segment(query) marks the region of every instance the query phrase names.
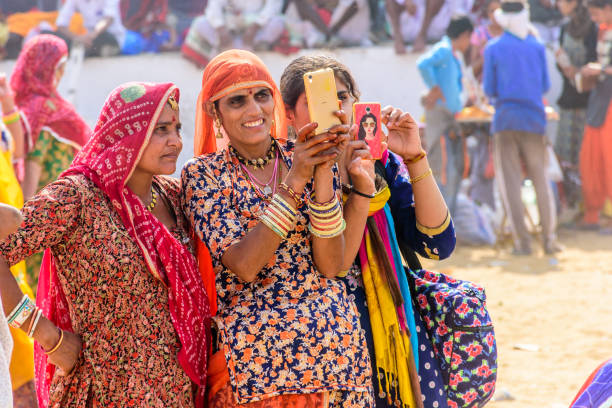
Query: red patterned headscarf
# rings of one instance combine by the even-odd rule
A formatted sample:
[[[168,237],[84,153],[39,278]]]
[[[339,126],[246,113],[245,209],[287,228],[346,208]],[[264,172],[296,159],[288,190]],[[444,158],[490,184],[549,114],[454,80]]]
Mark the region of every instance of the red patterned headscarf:
[[[67,45],[64,40],[54,35],[44,34],[33,38],[25,44],[17,60],[10,82],[11,87],[15,93],[15,101],[22,114],[22,120],[28,136],[28,143],[29,147],[33,146],[43,128],[51,132],[53,136],[79,150],[87,141],[91,133],[90,129],[71,104],[59,95],[54,84],[57,65],[68,55]]]
[[[156,124],[167,101],[172,95],[178,102],[179,90],[172,84],[128,83],[120,86],[111,92],[104,105],[92,137],[75,158],[71,167],[59,177],[82,173],[96,184],[109,198],[114,208],[120,215],[129,234],[139,247],[151,274],[160,280],[168,289],[169,305],[172,321],[182,347],[178,354],[178,361],[194,383],[199,386],[196,406],[203,406],[207,367],[207,358],[210,342],[210,315],[208,299],[194,258],[185,246],[176,239],[160,221],[147,210],[142,202],[126,185],[148,144]],[[63,329],[70,330],[70,321],[66,321],[67,305],[57,281],[56,274],[46,268],[52,263],[47,252],[40,278],[43,284],[39,284],[38,301],[43,307],[43,312]],[[48,383],[45,391],[39,380],[50,380],[51,376],[44,379],[37,360],[37,375],[39,398],[41,402],[41,388],[45,392],[48,400]],[[43,395],[42,403],[46,402]]]

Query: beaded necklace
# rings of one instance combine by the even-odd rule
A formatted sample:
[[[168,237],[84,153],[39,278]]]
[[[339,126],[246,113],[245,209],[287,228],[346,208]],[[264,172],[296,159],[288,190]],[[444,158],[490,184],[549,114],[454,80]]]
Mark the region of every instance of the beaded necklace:
[[[266,200],[269,200],[276,191],[277,181],[277,173],[279,166],[279,155],[276,151],[276,158],[273,173],[269,180],[265,183],[256,178],[248,169],[244,164],[240,163],[241,168],[247,177],[252,186],[266,197]],[[257,185],[253,184],[253,180]],[[264,186],[262,188],[258,186]],[[272,184],[272,187],[269,186]]]
[[[254,159],[247,159],[241,156],[237,150],[233,146],[229,146],[230,151],[234,154],[240,163],[244,166],[250,166],[256,169],[263,169],[275,157],[276,145],[273,140],[265,157],[262,157]]]

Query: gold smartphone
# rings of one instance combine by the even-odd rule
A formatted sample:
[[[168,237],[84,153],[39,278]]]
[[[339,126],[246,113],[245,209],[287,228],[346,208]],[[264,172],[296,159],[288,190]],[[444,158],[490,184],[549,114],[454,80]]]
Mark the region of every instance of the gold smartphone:
[[[336,89],[334,73],[332,69],[328,68],[311,72],[307,72],[303,77],[310,118],[310,122],[315,122],[319,124],[315,132],[318,135],[324,133],[333,126],[341,124],[340,119],[333,114],[339,110],[339,102]]]

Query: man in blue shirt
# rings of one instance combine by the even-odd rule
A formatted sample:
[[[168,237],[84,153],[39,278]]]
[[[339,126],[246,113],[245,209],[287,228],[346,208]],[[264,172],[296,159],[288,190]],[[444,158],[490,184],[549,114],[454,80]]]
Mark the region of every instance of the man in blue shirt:
[[[455,120],[455,115],[463,108],[461,63],[457,56],[466,52],[470,45],[470,39],[473,29],[473,24],[467,16],[455,16],[451,20],[447,29],[447,35],[429,51],[418,59],[417,64],[421,75],[429,90],[422,100],[425,107],[426,124],[425,141],[429,162],[451,214],[455,211],[456,200],[463,174],[464,166],[464,149],[463,140],[458,124]],[[414,177],[419,175],[410,175]]]
[[[521,187],[524,179],[522,162],[524,163],[528,178],[532,180],[535,188],[542,229],[544,250],[548,255],[560,251],[556,238],[556,216],[555,203],[546,172],[548,140],[545,135],[546,117],[543,102],[543,95],[550,87],[544,46],[533,36],[529,21],[529,12],[522,0],[503,1],[495,16],[497,21],[505,30],[504,34],[490,41],[485,49],[483,81],[484,91],[494,104],[495,110],[491,131],[494,135],[496,175],[503,203],[509,217],[514,243],[514,255],[527,255],[531,254],[531,238],[524,220],[524,208],[521,196]]]

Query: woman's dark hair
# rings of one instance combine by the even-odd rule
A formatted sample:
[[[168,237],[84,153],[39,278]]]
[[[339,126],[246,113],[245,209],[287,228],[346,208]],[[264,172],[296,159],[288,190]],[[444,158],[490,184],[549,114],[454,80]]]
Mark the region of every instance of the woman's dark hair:
[[[601,8],[605,8],[605,6],[612,6],[612,0],[588,0],[587,3],[587,7]]]
[[[576,39],[581,39],[587,36],[593,29],[593,23],[591,19],[590,14],[586,5],[586,0],[573,0],[577,2],[573,14],[567,25],[567,31],[570,35]]]
[[[469,17],[465,15],[457,15],[452,17],[446,31],[447,36],[452,39],[456,39],[464,33],[469,31],[469,33],[473,32],[474,28],[473,24]]]
[[[358,90],[354,79],[349,69],[343,64],[332,57],[321,55],[313,56],[301,56],[291,62],[285,69],[281,77],[280,84],[280,88],[283,100],[286,106],[290,109],[294,108],[300,95],[305,92],[303,79],[303,75],[308,72],[329,68],[333,70],[335,75],[347,88],[350,94],[358,101],[360,94]]]
[[[374,134],[378,133],[377,132],[378,127],[378,123],[377,119],[375,115],[371,113],[366,113],[368,114],[363,115],[360,121],[359,125],[358,136],[358,140],[365,140],[366,136],[366,133],[364,128],[363,125],[368,118],[372,118],[374,121],[375,125]]]

